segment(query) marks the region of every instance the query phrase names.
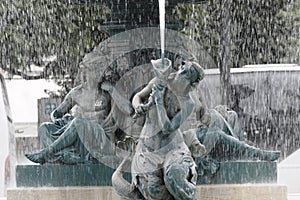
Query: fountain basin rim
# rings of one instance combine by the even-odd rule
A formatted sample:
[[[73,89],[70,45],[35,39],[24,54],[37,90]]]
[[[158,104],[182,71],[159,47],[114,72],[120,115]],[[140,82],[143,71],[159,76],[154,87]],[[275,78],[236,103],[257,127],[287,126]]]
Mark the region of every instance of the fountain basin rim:
[[[288,71],[300,71],[300,65],[294,64],[266,64],[264,65],[246,65],[240,68],[231,68],[230,71],[232,73],[237,73],[254,72],[276,72],[283,71],[281,72]],[[220,70],[218,68],[215,68],[211,69],[205,69],[205,74],[220,74]]]

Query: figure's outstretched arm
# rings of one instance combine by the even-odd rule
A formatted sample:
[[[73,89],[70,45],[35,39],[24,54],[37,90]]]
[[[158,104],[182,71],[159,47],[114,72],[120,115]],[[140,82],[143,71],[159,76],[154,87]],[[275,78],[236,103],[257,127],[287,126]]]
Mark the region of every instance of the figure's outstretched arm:
[[[193,108],[193,106],[192,102],[188,99],[185,103],[184,107],[172,118],[172,120],[168,117],[166,109],[164,105],[164,100],[163,98],[165,90],[162,86],[156,85],[153,88],[153,92],[152,94],[155,100],[157,112],[158,112],[158,122],[163,132],[167,134],[172,132],[179,128],[181,125],[187,118],[192,112]]]

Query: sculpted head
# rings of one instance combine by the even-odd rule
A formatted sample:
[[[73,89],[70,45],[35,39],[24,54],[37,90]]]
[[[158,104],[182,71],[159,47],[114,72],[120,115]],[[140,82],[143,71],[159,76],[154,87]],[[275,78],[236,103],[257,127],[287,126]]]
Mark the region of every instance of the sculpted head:
[[[91,65],[85,65],[81,63],[80,65],[79,72],[81,84],[85,87],[95,87],[97,84],[99,80],[99,75],[98,77],[97,69],[96,69]]]
[[[204,75],[204,71],[202,67],[196,62],[186,62],[185,65],[190,66],[190,79],[189,77],[191,85],[195,86],[198,85],[199,82],[203,79],[205,74]]]
[[[202,67],[197,63],[196,62],[186,61],[188,62],[183,62],[182,64],[176,72],[170,74],[169,79],[169,84],[172,88],[173,91],[178,93],[187,92],[197,86],[200,81],[204,78],[204,71]]]

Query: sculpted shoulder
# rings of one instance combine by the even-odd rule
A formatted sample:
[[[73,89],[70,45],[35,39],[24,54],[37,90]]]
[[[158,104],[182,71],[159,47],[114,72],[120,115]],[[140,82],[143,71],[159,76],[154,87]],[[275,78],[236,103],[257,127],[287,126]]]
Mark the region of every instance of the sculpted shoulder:
[[[71,89],[70,92],[66,95],[69,96],[72,98],[75,98],[82,92],[83,86],[82,84],[79,85]]]

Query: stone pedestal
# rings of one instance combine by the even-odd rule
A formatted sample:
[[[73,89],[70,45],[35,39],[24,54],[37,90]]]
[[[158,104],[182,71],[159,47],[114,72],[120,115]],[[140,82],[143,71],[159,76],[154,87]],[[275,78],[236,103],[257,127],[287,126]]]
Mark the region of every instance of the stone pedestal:
[[[89,164],[67,165],[56,164],[38,165],[17,165],[16,170],[16,177],[17,187],[57,187],[80,186],[111,186],[111,179],[114,169],[101,163],[97,164]],[[130,181],[130,174],[125,174],[125,178]]]
[[[221,162],[218,172],[213,176],[211,184],[234,184],[261,183],[259,184],[268,183],[277,183],[277,162],[257,161],[233,161],[229,162]],[[202,181],[198,180],[198,185]]]
[[[271,184],[236,184],[232,185],[197,185],[196,199],[201,200],[287,200],[287,190],[286,186]],[[99,187],[53,187],[27,188],[23,188],[9,189],[7,193],[7,200],[18,200],[22,199],[31,200],[80,200],[84,199],[93,200],[121,200],[121,198],[117,195],[112,187],[106,186]]]
[[[40,187],[49,186],[53,187],[74,186],[111,186],[111,178],[115,169],[101,163],[97,164],[89,164],[67,165],[54,164],[38,165],[16,165],[16,179],[17,187]],[[210,184],[246,184],[251,183],[255,184],[270,183],[276,183],[277,179],[277,162],[237,161],[233,162],[222,162],[217,173],[212,178]],[[198,176],[197,184],[202,184],[206,183]],[[130,180],[130,175],[129,173],[124,177],[128,180]],[[110,166],[116,166],[112,162]]]

